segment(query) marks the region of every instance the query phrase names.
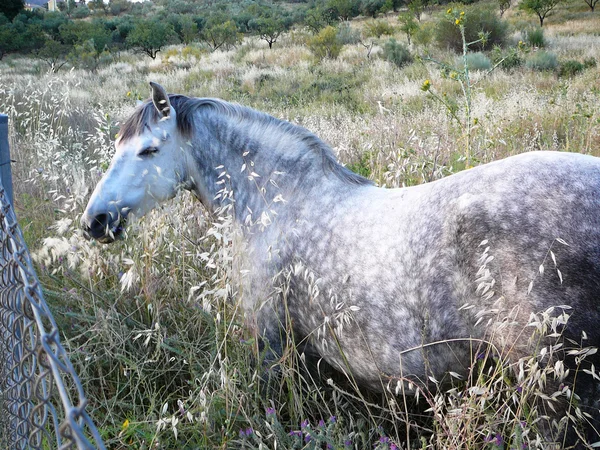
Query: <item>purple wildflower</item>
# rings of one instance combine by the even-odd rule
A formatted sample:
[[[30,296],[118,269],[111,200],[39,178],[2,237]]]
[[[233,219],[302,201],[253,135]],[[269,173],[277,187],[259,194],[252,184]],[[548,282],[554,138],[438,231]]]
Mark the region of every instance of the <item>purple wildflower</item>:
[[[291,431],[290,433],[289,431],[289,436],[296,436],[300,437],[302,436],[302,432],[300,431]]]
[[[306,443],[310,442],[312,438],[310,434],[308,433],[307,433],[304,439],[304,440]]]
[[[336,423],[336,416],[331,416],[329,419],[330,422],[332,423]]]
[[[309,421],[307,420],[305,420],[301,422],[301,428],[303,429],[308,427],[309,425]]]
[[[324,420],[320,419],[322,420],[319,420],[318,426],[320,427],[324,427],[325,425],[325,424]]]
[[[266,408],[266,414],[269,415],[275,415],[275,408],[271,407],[267,407],[269,408]]]
[[[490,443],[497,446],[502,446],[503,442],[503,439],[499,432],[494,436],[490,435],[485,438],[484,440],[486,443]]]
[[[253,429],[250,427],[245,430],[240,430],[240,432],[239,433],[242,438],[251,436],[253,432]]]

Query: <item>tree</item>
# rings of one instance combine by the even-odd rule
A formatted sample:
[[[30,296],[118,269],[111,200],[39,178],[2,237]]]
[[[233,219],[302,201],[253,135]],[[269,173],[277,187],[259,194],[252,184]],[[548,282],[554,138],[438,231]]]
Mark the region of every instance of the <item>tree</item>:
[[[331,26],[328,26],[323,29],[315,36],[308,41],[308,46],[309,48],[319,60],[327,58],[334,59],[338,57],[343,46],[339,40],[337,34],[337,29]]]
[[[81,19],[88,17],[90,14],[90,9],[85,4],[81,4],[78,6],[73,10],[71,10],[71,14],[72,18]]]
[[[595,7],[599,0],[584,0],[586,4],[590,7],[591,11],[594,12]]]
[[[375,37],[379,39],[383,35],[393,35],[395,31],[394,27],[384,20],[371,20],[365,24],[365,37]]]
[[[127,37],[131,31],[134,27],[134,19],[129,15],[123,15],[125,16],[115,17],[105,21],[106,27],[110,30],[112,42],[112,45],[122,48],[126,48],[126,41]]]
[[[24,0],[3,0],[0,3],[0,14],[4,14],[9,21],[12,21],[14,17],[16,17],[24,8],[25,4]]]
[[[428,0],[410,0],[407,5],[409,12],[414,15],[415,18],[420,22],[424,10],[428,3]]]
[[[47,37],[41,26],[39,21],[34,20],[30,21],[20,13],[13,21],[12,25],[14,25],[8,29],[12,29],[12,36],[8,36],[8,46],[10,52],[20,52],[25,53],[33,51],[42,47]]]
[[[503,14],[510,8],[512,1],[513,0],[498,0],[499,7],[500,11],[500,16],[503,17]]]
[[[60,37],[63,42],[68,45],[82,45],[91,41],[96,51],[100,53],[112,44],[112,34],[105,26],[105,22],[96,21],[92,22],[82,21],[70,21],[60,26]]]
[[[392,0],[365,0],[362,4],[362,12],[367,16],[371,17],[376,18],[378,14],[382,14],[387,12],[392,9]]]
[[[192,42],[197,39],[199,31],[197,23],[194,20],[190,15],[181,15],[179,20],[180,24],[180,31],[178,34],[180,39],[184,44],[188,45]]]
[[[327,25],[327,23],[324,17],[321,9],[317,7],[307,10],[304,19],[304,23],[313,33],[317,33]]]
[[[392,9],[394,12],[398,12],[401,7],[404,6],[405,2],[405,0],[391,0]]]
[[[63,44],[53,39],[48,39],[44,44],[44,46],[36,52],[36,56],[43,61],[47,63],[51,71],[55,74],[62,66],[66,65],[69,46]]]
[[[209,20],[204,30],[202,31],[201,36],[203,41],[208,44],[212,51],[214,51],[223,46],[227,48],[234,46],[240,42],[241,42],[241,36],[235,23],[231,20],[219,23],[215,20]]]
[[[110,0],[108,6],[111,15],[116,16],[120,15],[122,13],[126,12],[131,9],[131,5],[128,0]],[[71,1],[75,0],[68,0]]]
[[[404,13],[399,15],[398,19],[400,23],[400,30],[406,34],[408,43],[410,46],[412,37],[419,29],[419,25],[415,19],[414,15],[410,13]]]
[[[327,8],[335,11],[335,15],[342,21],[347,21],[352,18],[358,16],[360,13],[360,9],[361,3],[357,0],[329,0],[326,5]]]
[[[59,10],[64,13],[69,17],[71,17],[72,12],[74,11],[77,6],[75,0],[66,0],[68,1],[63,1],[58,3],[57,5]]]
[[[107,62],[111,60],[110,54],[106,48],[99,51],[93,39],[86,41],[81,44],[75,45],[69,56],[72,62],[87,70],[95,73],[100,65],[105,62]]]
[[[88,8],[96,12],[105,13],[106,11],[106,6],[103,0],[91,0],[88,4]]]
[[[44,14],[43,21],[40,22],[40,27],[41,25],[43,31],[47,34],[54,40],[60,39],[60,27],[68,22],[68,20],[63,13],[56,12],[48,12]],[[67,4],[65,2],[61,3]]]
[[[157,19],[141,19],[136,22],[133,28],[127,37],[126,42],[130,47],[155,59],[158,52],[176,35],[173,26],[169,23],[164,23]]]
[[[272,17],[261,17],[249,21],[249,27],[254,33],[259,36],[261,40],[265,40],[268,44],[271,50],[273,43],[275,43],[279,37],[286,29],[286,25],[282,20]]]
[[[21,40],[21,36],[16,29],[16,27],[5,19],[7,23],[3,23],[0,20],[0,60],[2,60],[5,55],[9,53],[14,52],[19,50],[22,44]],[[0,19],[5,16],[0,15]]]
[[[562,0],[522,0],[519,6],[519,8],[527,12],[537,15],[540,21],[540,27],[543,27],[543,23],[546,17],[548,17],[561,1]]]

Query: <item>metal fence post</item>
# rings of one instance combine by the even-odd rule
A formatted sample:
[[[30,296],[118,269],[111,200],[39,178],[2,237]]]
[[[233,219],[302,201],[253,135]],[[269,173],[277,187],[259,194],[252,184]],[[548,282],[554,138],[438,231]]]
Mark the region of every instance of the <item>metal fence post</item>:
[[[25,242],[12,207],[12,186],[11,163],[8,141],[8,117],[0,114],[0,449],[21,450],[40,450],[52,448],[68,450],[106,450],[99,432],[86,410],[87,402],[81,382],[59,339],[58,327],[45,300]]]
[[[13,192],[12,183],[11,162],[8,138],[8,116],[0,113],[0,180],[4,188],[10,203],[13,205]]]

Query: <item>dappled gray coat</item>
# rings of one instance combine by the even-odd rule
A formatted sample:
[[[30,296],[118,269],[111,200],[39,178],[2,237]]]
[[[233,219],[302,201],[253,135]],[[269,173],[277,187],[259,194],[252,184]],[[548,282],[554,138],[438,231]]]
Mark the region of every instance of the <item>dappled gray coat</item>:
[[[431,183],[403,189],[382,189],[338,164],[328,146],[306,130],[258,112],[218,100],[168,96],[160,85],[153,84],[153,102],[144,103],[123,126],[112,165],[94,192],[81,221],[90,237],[109,243],[119,234],[130,211],[141,215],[182,188],[191,190],[211,212],[228,205],[243,232],[245,246],[237,263],[241,276],[238,294],[245,309],[248,326],[268,341],[272,361],[277,361],[291,329],[296,341],[366,387],[377,390],[406,388],[406,380],[422,386],[434,386],[455,377],[466,376],[474,360],[488,352],[517,361],[533,351],[528,341],[537,328],[543,335],[562,332],[564,347],[539,361],[543,364],[561,359],[574,370],[575,358],[564,354],[569,347],[596,347],[600,342],[600,159],[586,155],[552,152],[528,153],[478,167]],[[598,420],[597,390],[591,376],[578,378],[578,392],[593,419]],[[574,381],[572,377],[548,382],[547,392]],[[592,350],[580,368],[600,366]],[[550,326],[544,330],[543,315],[531,316],[543,311]],[[556,338],[544,338],[542,345],[552,344]]]

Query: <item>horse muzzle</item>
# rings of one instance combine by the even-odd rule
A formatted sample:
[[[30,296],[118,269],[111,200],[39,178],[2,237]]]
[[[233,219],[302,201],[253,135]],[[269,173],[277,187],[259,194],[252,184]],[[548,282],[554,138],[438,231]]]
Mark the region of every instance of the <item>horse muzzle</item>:
[[[126,222],[126,217],[121,214],[117,214],[115,218],[111,212],[103,212],[91,215],[86,213],[85,212],[81,219],[81,224],[84,234],[87,239],[94,239],[102,243],[112,243],[123,234]]]

